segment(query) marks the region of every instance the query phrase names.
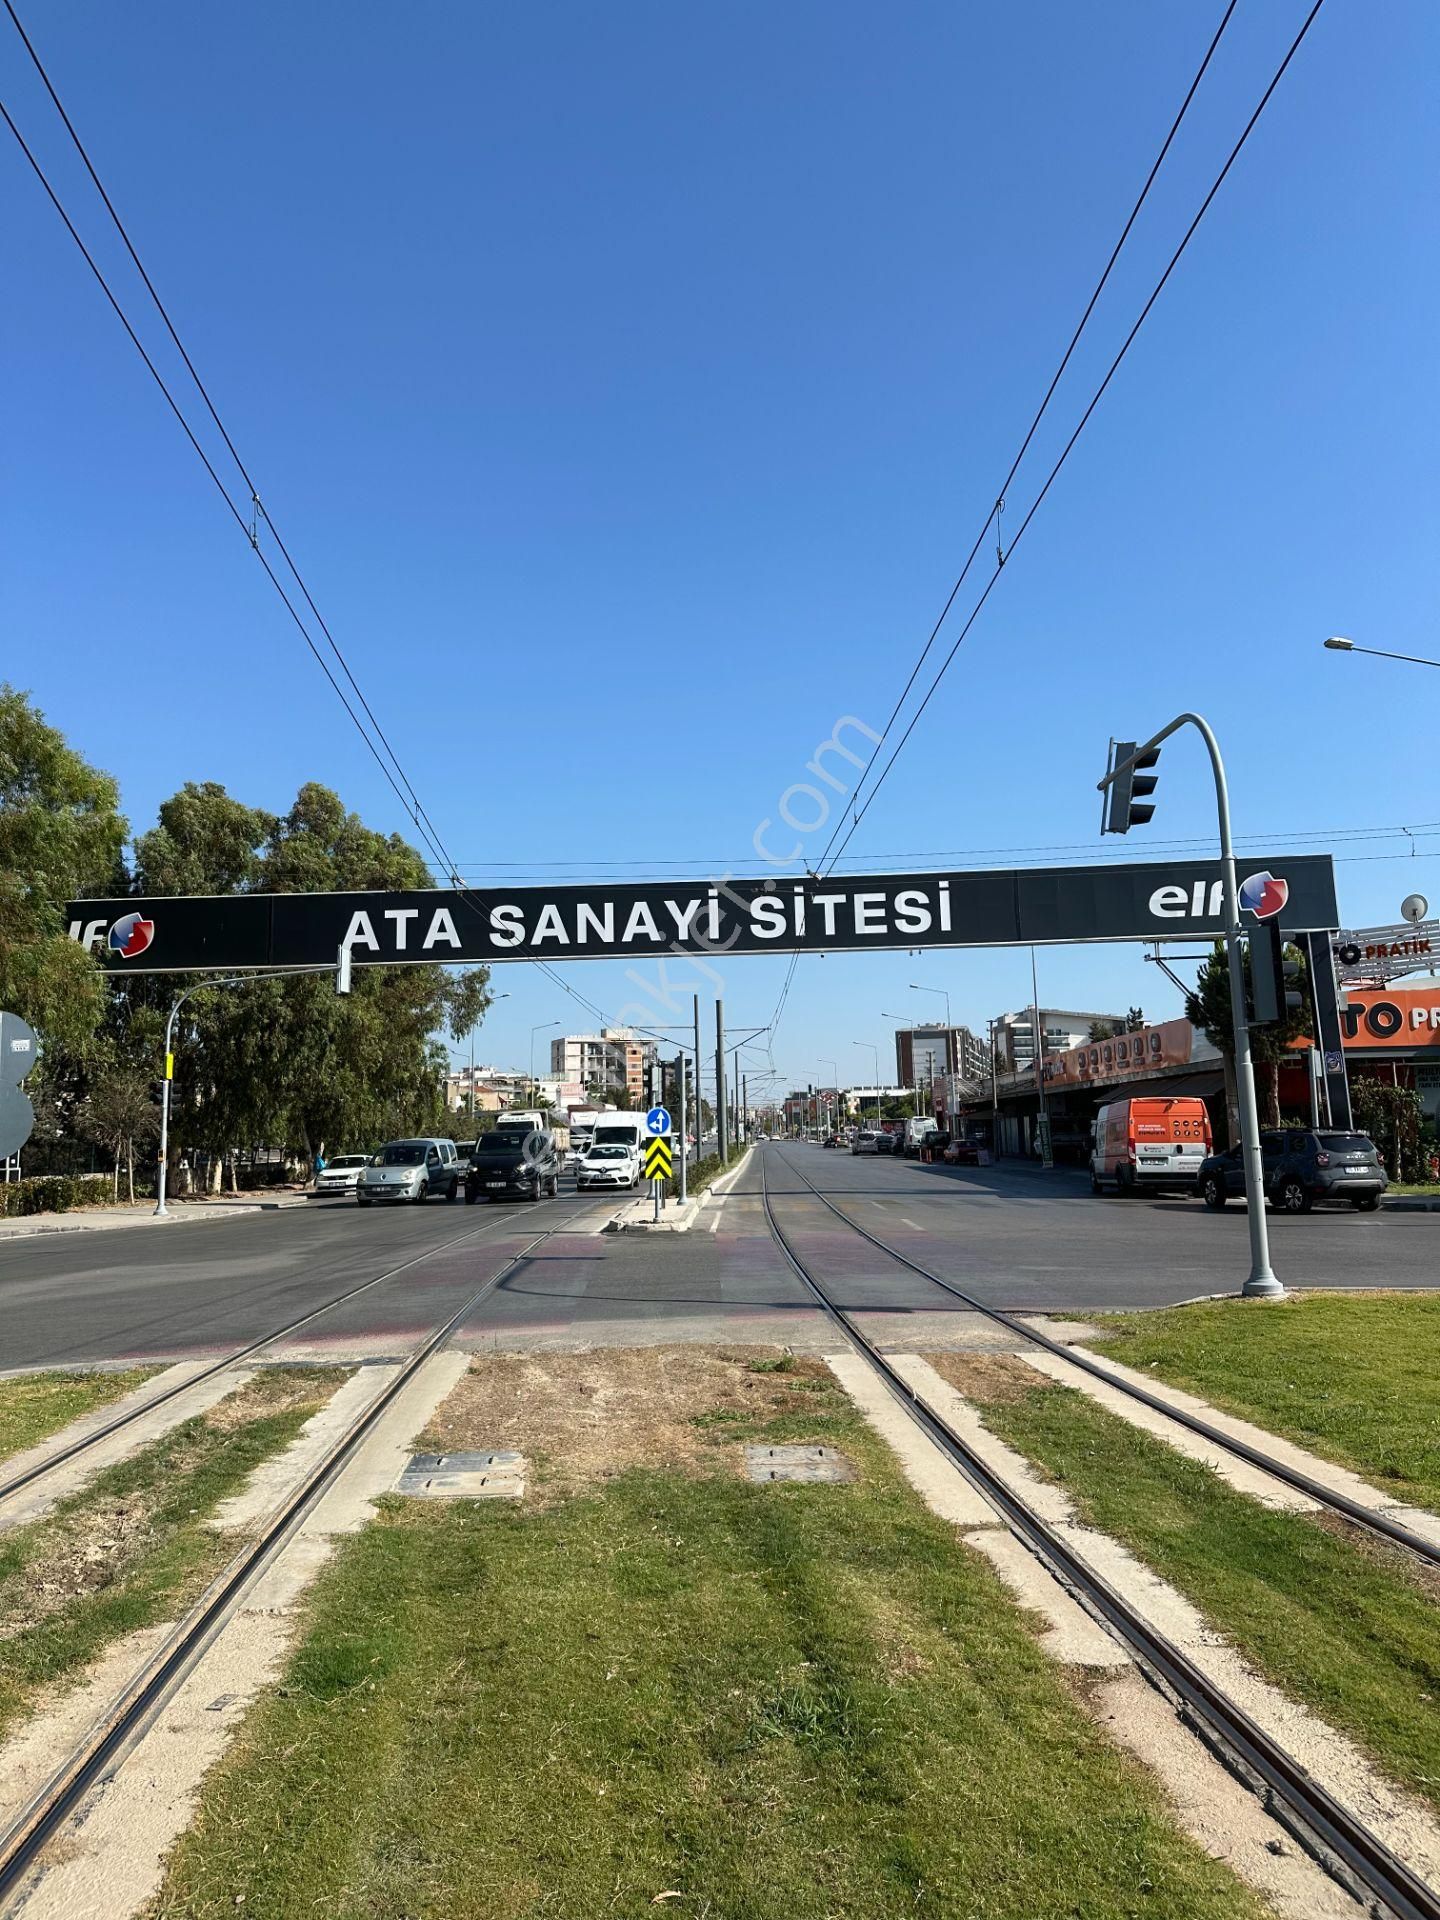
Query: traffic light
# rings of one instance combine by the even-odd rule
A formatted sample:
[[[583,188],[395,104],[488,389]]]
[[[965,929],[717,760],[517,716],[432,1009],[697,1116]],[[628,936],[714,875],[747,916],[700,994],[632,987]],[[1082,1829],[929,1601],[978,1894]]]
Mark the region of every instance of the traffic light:
[[[1278,921],[1273,919],[1249,931],[1247,938],[1250,962],[1250,1023],[1257,1025],[1282,1025],[1304,1005],[1304,996],[1300,986],[1301,964],[1299,958],[1286,958],[1284,941]]]
[[[337,995],[348,995],[351,991],[351,951],[348,944],[342,944],[338,950],[335,983],[335,991]]]
[[[1134,763],[1115,778],[1109,788],[1109,798],[1103,832],[1125,834],[1133,827],[1146,825],[1152,820],[1155,808],[1148,798],[1157,787],[1157,776],[1145,770],[1156,766],[1160,757],[1160,748],[1153,748],[1133,759]],[[1119,742],[1113,744],[1111,767],[1122,766],[1136,754],[1136,742]]]

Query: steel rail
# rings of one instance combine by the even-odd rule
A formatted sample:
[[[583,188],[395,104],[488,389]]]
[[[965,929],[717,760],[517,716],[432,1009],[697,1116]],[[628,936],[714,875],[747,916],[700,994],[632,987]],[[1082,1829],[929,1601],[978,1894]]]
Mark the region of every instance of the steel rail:
[[[1362,1527],[1434,1565],[1440,1565],[1440,1546],[1387,1514],[1365,1506],[1194,1415],[1114,1373],[1033,1325],[983,1302],[873,1234],[829,1198],[788,1157],[782,1156],[786,1168],[804,1182],[809,1193],[879,1250],[1028,1344],[1042,1349],[1180,1425],[1202,1439]]]
[[[417,1347],[388,1385],[356,1418],[297,1486],[282,1498],[261,1529],[219,1574],[193,1608],[119,1694],[85,1736],[0,1835],[0,1903],[9,1898],[42,1849],[108,1767],[117,1763],[131,1740],[147,1726],[228,1621],[247,1589],[290,1539],[308,1511],[421,1368],[504,1277],[560,1229],[553,1226],[541,1232],[508,1259]]]
[[[500,1222],[491,1220],[429,1248],[366,1281],[348,1289],[292,1321],[244,1345],[82,1437],[57,1450],[8,1480],[0,1481],[0,1507],[15,1494],[176,1398],[279,1340],[290,1336],[324,1315],[432,1257],[483,1234]]]
[[[1071,1548],[1061,1532],[1036,1515],[934,1410],[842,1308],[833,1301],[794,1248],[775,1216],[762,1154],[761,1197],[770,1231],[795,1273],[839,1331],[876,1372],[894,1398],[1064,1588],[1129,1649],[1142,1673],[1165,1695],[1224,1764],[1265,1799],[1270,1811],[1341,1882],[1397,1920],[1440,1920],[1440,1897],[1320,1784],[1176,1646],[1157,1631]]]

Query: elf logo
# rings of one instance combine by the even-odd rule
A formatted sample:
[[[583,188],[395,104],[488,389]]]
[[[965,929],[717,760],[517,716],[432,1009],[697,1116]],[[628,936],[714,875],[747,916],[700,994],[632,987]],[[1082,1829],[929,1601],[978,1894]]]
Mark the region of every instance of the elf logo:
[[[137,912],[127,915],[112,925],[108,935],[108,946],[111,952],[127,959],[136,957],[149,949],[154,937],[154,923]]]
[[[1247,877],[1240,887],[1238,897],[1241,909],[1251,912],[1257,920],[1269,920],[1278,915],[1289,901],[1289,886],[1286,880],[1273,876],[1268,870]]]

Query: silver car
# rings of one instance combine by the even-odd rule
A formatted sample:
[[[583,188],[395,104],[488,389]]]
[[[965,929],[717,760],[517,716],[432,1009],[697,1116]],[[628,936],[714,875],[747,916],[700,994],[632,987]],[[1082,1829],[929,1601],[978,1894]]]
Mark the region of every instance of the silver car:
[[[455,1201],[460,1188],[460,1172],[453,1141],[429,1138],[390,1141],[364,1168],[357,1189],[357,1201],[363,1207],[375,1202],[424,1202],[433,1192]]]

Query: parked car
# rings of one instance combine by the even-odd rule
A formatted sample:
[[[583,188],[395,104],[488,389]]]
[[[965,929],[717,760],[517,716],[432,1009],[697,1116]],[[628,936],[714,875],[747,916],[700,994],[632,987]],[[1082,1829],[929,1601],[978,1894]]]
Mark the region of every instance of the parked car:
[[[576,1171],[577,1191],[604,1189],[635,1189],[641,1176],[641,1162],[637,1150],[622,1142],[596,1144],[589,1149]]]
[[[362,1171],[356,1191],[358,1203],[363,1206],[376,1202],[407,1201],[419,1203],[435,1192],[453,1201],[459,1192],[460,1180],[453,1141],[432,1138],[389,1141]]]
[[[1316,1200],[1346,1201],[1358,1211],[1375,1211],[1389,1182],[1373,1140],[1361,1132],[1293,1130],[1265,1130],[1261,1135],[1262,1185],[1268,1203],[1288,1213],[1309,1213]],[[1229,1198],[1244,1195],[1244,1172],[1239,1146],[1204,1160],[1197,1179],[1197,1189],[1209,1210],[1220,1210]]]
[[[1120,1099],[1104,1105],[1096,1112],[1089,1166],[1092,1193],[1102,1194],[1110,1184],[1123,1196],[1145,1190],[1192,1192],[1212,1147],[1210,1122],[1204,1101],[1194,1097]]]
[[[923,1163],[933,1163],[943,1160],[945,1153],[951,1142],[951,1136],[948,1130],[936,1129],[924,1136],[919,1145],[919,1157]]]
[[[877,1153],[895,1155],[900,1147],[899,1137],[890,1132],[882,1130],[875,1135],[875,1149]]]
[[[944,1160],[950,1164],[979,1166],[979,1143],[960,1135],[950,1139],[944,1151]]]
[[[857,1131],[852,1137],[850,1149],[852,1155],[878,1152],[877,1134],[871,1131],[862,1129]]]
[[[313,1193],[317,1196],[347,1194],[356,1189],[370,1156],[363,1154],[335,1155],[314,1179]]]
[[[467,1205],[476,1203],[483,1195],[489,1202],[522,1197],[537,1202],[544,1196],[557,1197],[559,1188],[560,1160],[553,1135],[543,1128],[498,1128],[480,1138],[464,1184]]]

